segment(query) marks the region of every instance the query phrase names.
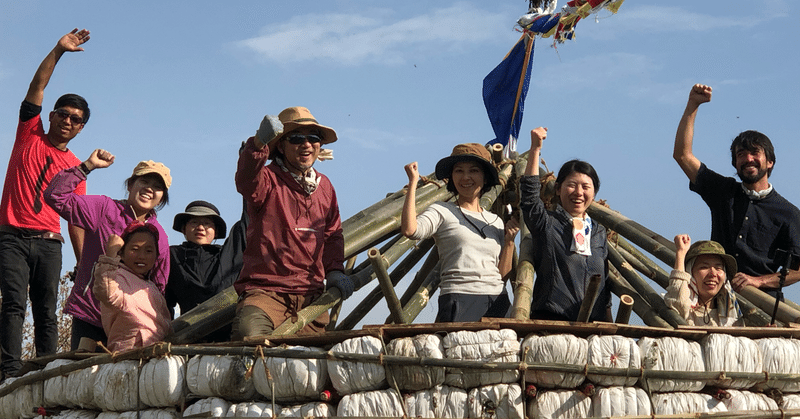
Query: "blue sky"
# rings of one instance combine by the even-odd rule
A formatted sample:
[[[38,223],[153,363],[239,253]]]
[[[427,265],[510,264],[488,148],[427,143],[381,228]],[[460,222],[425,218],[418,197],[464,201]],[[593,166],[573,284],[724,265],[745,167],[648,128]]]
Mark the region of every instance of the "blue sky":
[[[46,111],[62,93],[77,92],[89,100],[93,118],[69,147],[83,160],[96,148],[105,148],[117,156],[114,166],[91,174],[88,193],[124,198],[122,183],[139,160],[163,161],[172,171],[171,204],[158,214],[166,229],[191,200],[204,199],[216,204],[230,225],[239,217],[241,200],[233,181],[238,145],[256,130],[263,116],[291,106],[307,106],[320,122],[336,129],[340,140],[331,146],[336,160],[316,164],[336,186],[343,220],[406,184],[403,165],[416,160],[425,174],[459,142],[487,142],[494,137],[481,98],[481,82],[520,37],[514,23],[527,9],[527,1],[395,2],[349,1],[263,2],[159,1],[58,3],[39,1],[0,0],[0,122],[0,161],[4,170],[13,141],[20,105],[35,69],[60,36],[77,26],[93,33],[83,52],[64,55],[45,94]],[[596,167],[602,182],[598,197],[620,212],[668,238],[687,232],[695,240],[708,238],[711,218],[702,200],[688,189],[688,181],[671,157],[675,131],[692,84],[699,82],[714,87],[713,101],[701,107],[696,126],[695,153],[708,167],[733,176],[728,149],[734,135],[751,128],[766,133],[776,146],[777,159],[771,182],[789,201],[800,202],[799,169],[790,162],[800,153],[800,119],[791,116],[798,107],[798,4],[786,1],[680,1],[626,0],[617,15],[604,12],[578,23],[575,40],[553,46],[553,39],[537,39],[531,85],[526,104],[520,149],[529,147],[527,131],[541,125],[550,129],[542,154],[552,171],[571,158],[585,159]],[[71,249],[64,247],[64,270],[74,265]],[[789,298],[800,301],[800,284],[786,290]],[[436,308],[433,303],[420,320],[432,320]],[[179,244],[183,236],[172,231],[170,243]],[[368,323],[383,322],[382,314],[369,317]]]

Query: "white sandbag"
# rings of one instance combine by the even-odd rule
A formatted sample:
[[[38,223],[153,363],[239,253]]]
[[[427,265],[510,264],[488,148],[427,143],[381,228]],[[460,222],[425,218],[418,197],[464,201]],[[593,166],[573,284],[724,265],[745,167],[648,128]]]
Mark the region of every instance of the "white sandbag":
[[[44,407],[64,407],[71,408],[76,406],[73,402],[67,395],[68,383],[68,374],[50,378],[44,381],[43,398]],[[71,364],[76,361],[65,359],[56,359],[45,366],[44,370],[47,371]]]
[[[627,337],[615,335],[601,336],[597,335],[593,335],[588,338],[588,365],[593,366],[615,368],[628,368],[634,371],[630,377],[620,376],[610,376],[595,374],[589,374],[587,378],[591,381],[601,386],[632,386],[638,381],[638,374],[641,364],[641,357],[639,347],[634,339]]]
[[[198,415],[198,417],[225,417],[231,404],[223,399],[216,397],[207,398],[201,399],[190,405],[183,411],[183,417],[190,417],[193,415]]]
[[[97,415],[96,419],[177,419],[181,417],[174,409],[146,409],[139,411],[117,412],[103,412]]]
[[[661,393],[653,394],[651,400],[654,415],[674,415],[685,414],[706,413],[727,412],[726,406],[722,402],[707,394],[682,392],[676,392],[672,393]]]
[[[99,366],[95,365],[87,368],[70,373],[67,378],[66,397],[70,399],[74,405],[88,410],[97,409],[94,400],[94,385]]]
[[[139,362],[130,360],[113,363],[100,365],[95,377],[93,394],[94,398],[94,403],[100,410],[104,410],[120,412],[131,410],[135,410],[139,407],[138,384]]]
[[[18,388],[9,394],[3,397],[1,403],[6,406],[0,408],[3,418],[22,418],[29,419],[37,416],[34,410],[42,405],[43,399],[42,390],[43,392],[43,382],[36,382]],[[11,384],[18,378],[8,378],[4,384]],[[22,376],[23,377],[38,373],[38,371],[32,371]]]
[[[757,411],[778,410],[778,406],[776,402],[765,394],[748,391],[743,391],[731,389],[727,392],[731,394],[731,398],[721,401],[725,404],[727,411],[732,412]]]
[[[445,367],[411,366],[392,365],[388,364],[386,368],[387,378],[393,379],[401,390],[410,391],[415,391],[432,388],[443,383],[445,378]],[[416,335],[418,336],[393,339],[386,347],[386,355],[413,357],[422,357],[434,359],[444,359],[444,349],[441,336],[429,334]]]
[[[586,366],[588,354],[588,343],[586,339],[567,334],[557,334],[544,336],[536,335],[529,335],[522,342],[522,353],[524,354],[526,363],[553,363]],[[528,369],[525,373],[525,380],[538,386],[548,388],[574,388],[581,384],[585,378],[583,374],[563,373]]]
[[[602,387],[597,389],[592,399],[592,416],[598,417],[621,416],[644,416],[651,415],[652,410],[650,400],[646,392],[640,388],[636,387],[627,387],[615,386],[613,387]]]
[[[392,389],[386,389],[350,394],[343,397],[338,405],[337,412],[337,416],[344,417],[401,417],[404,415],[402,405],[402,400],[396,391]]]
[[[763,355],[763,367],[770,375],[774,373],[779,373],[800,374],[800,340],[780,338],[764,338],[755,340]],[[796,392],[800,391],[800,382],[796,381],[782,381],[771,379],[765,384],[759,383],[755,388],[762,390],[769,388],[774,388],[786,392]]]
[[[643,368],[648,370],[683,371],[692,371],[701,372],[705,371],[702,351],[699,343],[675,337],[667,337],[657,338],[641,337],[638,342],[642,359],[641,364]],[[701,390],[705,385],[704,381],[672,379],[651,379],[640,380],[640,385],[646,390],[653,392],[688,392]]]
[[[459,331],[448,333],[443,340],[446,358],[487,362],[519,362],[520,345],[515,331],[507,329],[499,330]],[[487,371],[463,370],[456,368],[448,368],[445,377],[445,384],[468,389],[485,385],[514,382],[519,378],[518,370]]]
[[[142,403],[152,407],[166,407],[178,405],[185,395],[186,359],[181,356],[168,356],[160,358],[153,358],[143,365],[139,377],[139,396]]]
[[[328,403],[318,402],[305,403],[307,404],[285,407],[281,411],[280,417],[313,418],[323,418],[336,416],[336,409]]]
[[[271,417],[276,416],[273,410],[272,403],[264,402],[244,402],[230,405],[226,413],[225,417],[235,418],[248,417]],[[279,412],[281,411],[281,407],[276,404],[274,409]]]
[[[66,410],[62,411],[57,414],[50,417],[50,419],[97,419],[99,413],[95,411],[75,409],[77,410]]]
[[[581,392],[573,390],[551,390],[549,391],[538,392],[536,398],[528,402],[528,417],[532,419],[561,419],[584,418],[590,416],[592,406],[591,399]]]
[[[456,387],[438,385],[433,388],[428,390],[423,390],[405,395],[405,403],[409,417],[416,418],[467,418],[467,405],[468,395],[467,391]]]
[[[521,389],[518,384],[497,384],[471,389],[468,394],[467,405],[467,417],[474,418],[499,419],[525,419],[523,402]]]
[[[800,409],[800,394],[784,394],[782,397],[782,401],[781,408],[785,410],[789,410]]]
[[[188,361],[186,371],[186,380],[188,389],[191,394],[203,397],[219,397],[231,401],[247,401],[252,399],[256,393],[252,377],[247,374],[254,363],[253,358],[248,356],[226,356],[196,355]]]
[[[742,372],[763,373],[763,356],[759,347],[754,340],[744,337],[736,337],[724,334],[709,334],[701,340],[706,371],[713,372]],[[741,379],[737,380],[729,379],[711,381],[707,384],[724,388],[745,389],[753,386],[761,379],[749,380]]]
[[[327,361],[323,359],[266,358],[257,358],[253,371],[253,381],[256,391],[269,399],[279,402],[299,402],[311,400],[319,400],[320,393],[325,387],[328,381]],[[290,346],[285,349],[298,350],[312,352],[325,352],[321,349],[296,346]],[[267,374],[269,370],[269,379]]]
[[[327,365],[330,378],[333,386],[340,394],[344,395],[371,390],[375,390],[387,387],[385,368],[381,364],[343,361],[329,361]],[[363,336],[346,340],[333,346],[330,351],[336,352],[379,355],[382,351],[382,343],[378,338],[371,336]]]

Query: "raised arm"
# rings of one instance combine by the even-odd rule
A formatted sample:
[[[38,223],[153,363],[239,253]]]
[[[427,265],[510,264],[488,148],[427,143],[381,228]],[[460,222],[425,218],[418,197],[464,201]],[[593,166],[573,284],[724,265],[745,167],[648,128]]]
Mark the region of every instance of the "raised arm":
[[[693,184],[696,180],[698,171],[701,165],[700,160],[694,155],[692,150],[695,120],[699,106],[711,100],[712,90],[710,86],[699,84],[695,84],[691,89],[686,107],[680,121],[676,135],[674,147],[673,157]]]
[[[65,52],[84,51],[81,45],[90,39],[89,31],[85,29],[79,30],[76,28],[67,34],[61,37],[56,45],[44,59],[39,66],[31,82],[25,98],[26,101],[35,105],[41,106],[43,101],[44,91],[49,82],[57,63]]]
[[[675,236],[674,241],[676,245],[676,255],[675,262],[673,268],[676,270],[685,271],[685,257],[691,244],[691,240],[689,236],[685,234],[680,234]]]
[[[417,223],[416,219],[417,215],[416,210],[416,190],[419,179],[418,166],[417,161],[406,165],[404,168],[409,180],[408,187],[401,216],[401,232],[404,236],[409,237],[413,235],[417,229]]]
[[[531,130],[531,146],[524,175],[529,176],[538,175],[538,172],[540,156],[543,141],[547,136],[547,128],[543,127],[538,127],[538,128]]]

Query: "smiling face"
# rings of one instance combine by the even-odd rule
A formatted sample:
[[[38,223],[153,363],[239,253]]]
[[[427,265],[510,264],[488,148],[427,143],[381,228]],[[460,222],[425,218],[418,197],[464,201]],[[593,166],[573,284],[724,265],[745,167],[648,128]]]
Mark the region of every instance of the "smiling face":
[[[296,174],[301,175],[305,174],[313,165],[319,155],[321,146],[321,142],[313,142],[306,140],[299,144],[294,144],[288,140],[293,134],[306,135],[315,135],[320,136],[319,130],[314,127],[300,127],[284,135],[279,141],[277,145],[277,149],[283,156],[284,162],[289,170]]]
[[[129,194],[126,202],[133,207],[138,217],[143,215],[154,209],[160,204],[163,197],[165,189],[163,181],[159,175],[150,173],[137,178],[128,186],[128,190]]]
[[[455,164],[452,169],[451,178],[459,196],[465,198],[479,197],[486,182],[483,169],[478,163],[470,161],[463,161]]]
[[[214,240],[216,233],[214,220],[209,217],[201,216],[194,216],[188,220],[184,228],[184,234],[187,241],[201,245],[210,244]]]
[[[585,218],[586,211],[593,201],[596,193],[594,184],[591,177],[583,173],[572,171],[561,183],[557,185],[556,193],[559,197],[562,207],[573,217]]]
[[[68,142],[76,136],[81,131],[84,126],[83,119],[84,114],[82,110],[68,106],[64,106],[49,113],[49,117],[50,125],[48,135],[55,144],[62,144]]]
[[[697,286],[700,302],[706,302],[715,297],[724,284],[726,279],[725,265],[722,257],[715,255],[710,255],[706,254],[697,256],[692,267],[692,276],[695,280]]]
[[[120,257],[123,263],[133,272],[143,277],[152,269],[156,261],[158,254],[155,238],[150,232],[144,231],[139,231],[133,233],[129,236],[120,252]]]
[[[754,151],[749,150],[742,148],[738,148],[735,154],[735,165],[738,175],[744,184],[754,184],[766,176],[768,176],[768,171],[773,167],[774,162],[768,161],[763,148],[759,147]]]

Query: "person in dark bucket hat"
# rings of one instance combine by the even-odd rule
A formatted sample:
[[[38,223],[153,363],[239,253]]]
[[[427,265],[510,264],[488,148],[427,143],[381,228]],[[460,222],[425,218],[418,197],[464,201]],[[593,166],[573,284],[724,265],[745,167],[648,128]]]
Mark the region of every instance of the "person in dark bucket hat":
[[[230,228],[230,234],[226,239],[227,227],[216,206],[206,201],[196,200],[188,204],[184,212],[178,214],[174,217],[173,230],[183,233],[186,241],[179,245],[170,246],[170,273],[165,295],[168,307],[173,311],[178,305],[182,314],[190,310],[233,285],[238,276],[243,264],[243,255],[246,243],[246,232],[248,221],[243,206],[242,217]],[[230,340],[231,328],[229,324],[202,339],[206,342],[224,342]],[[214,244],[214,239],[225,239],[222,245]]]
[[[221,239],[225,238],[227,230],[225,221],[223,220],[217,207],[206,201],[199,200],[189,203],[186,208],[185,212],[177,214],[174,219],[173,230],[186,234],[184,229],[189,221],[196,217],[206,217],[212,221],[214,226],[215,232],[213,239]]]
[[[664,298],[667,305],[681,315],[689,325],[702,326],[743,326],[744,324],[738,302],[732,288],[730,280],[737,272],[737,264],[735,258],[725,253],[723,246],[716,241],[704,240],[692,244],[689,235],[679,234],[674,239],[676,246],[676,256],[674,268],[670,276],[670,281]]]
[[[437,318],[437,322],[461,322],[478,321],[483,317],[505,317],[510,307],[510,301],[505,290],[505,275],[510,271],[516,233],[520,230],[518,220],[512,217],[506,224],[502,218],[480,206],[480,197],[492,187],[500,183],[497,170],[492,163],[488,150],[481,144],[470,143],[456,145],[450,155],[437,162],[435,174],[439,180],[447,179],[447,189],[456,195],[456,202],[435,202],[417,216],[416,209],[416,190],[419,177],[418,164],[414,162],[404,166],[409,182],[401,220],[401,233],[407,237],[418,241],[432,237],[436,242],[442,266],[441,292]]]

